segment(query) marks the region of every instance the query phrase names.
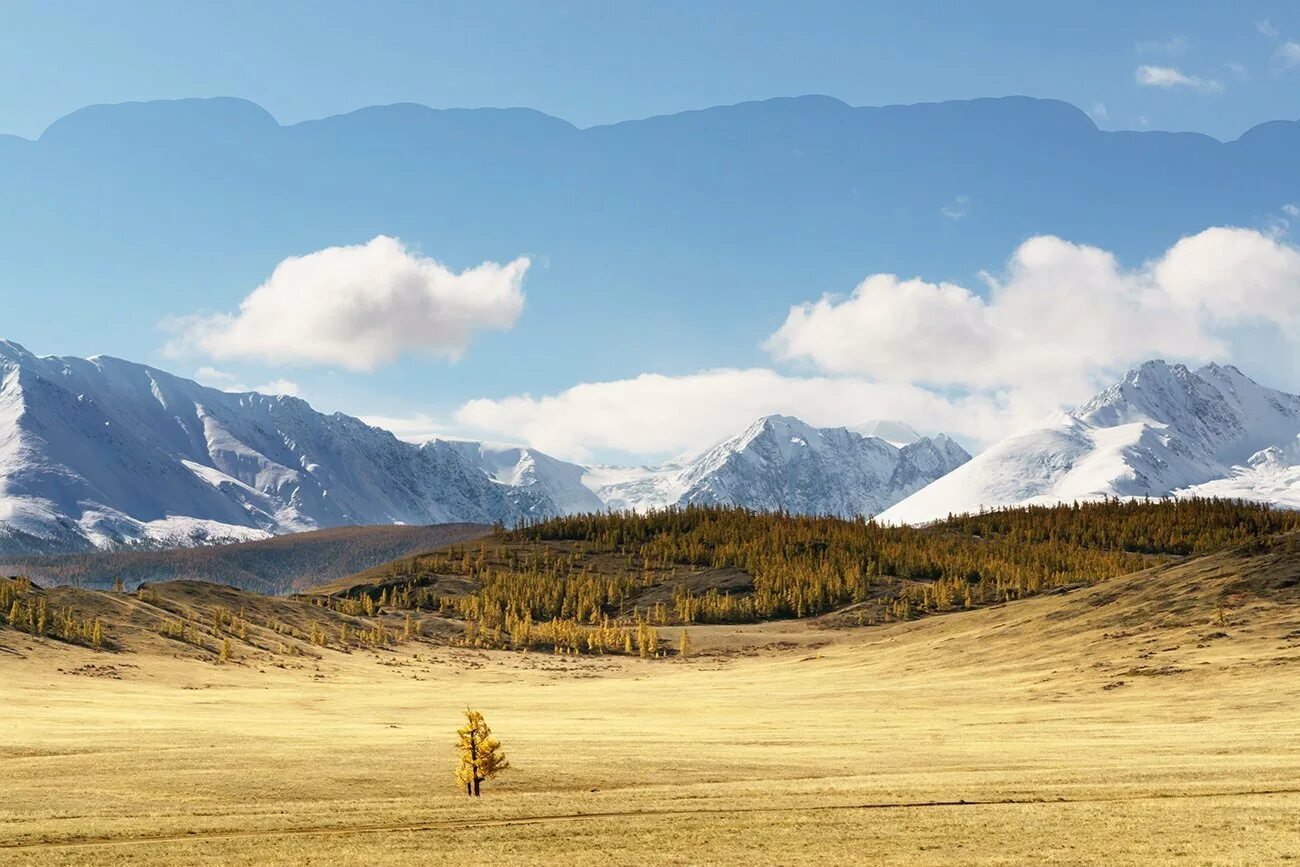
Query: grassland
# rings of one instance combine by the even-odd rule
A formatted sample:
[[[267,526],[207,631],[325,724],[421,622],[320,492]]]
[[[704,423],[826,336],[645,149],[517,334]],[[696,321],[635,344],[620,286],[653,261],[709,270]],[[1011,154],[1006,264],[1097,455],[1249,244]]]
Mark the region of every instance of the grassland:
[[[1290,537],[1013,602],[872,627],[841,628],[835,618],[689,627],[694,651],[688,658],[576,657],[463,648],[413,640],[392,647],[291,656],[250,654],[229,665],[153,643],[134,653],[107,653],[0,629],[0,863],[749,863],[1280,863],[1300,855],[1300,542]],[[466,704],[485,712],[515,766],[473,802],[452,783],[454,729]]]

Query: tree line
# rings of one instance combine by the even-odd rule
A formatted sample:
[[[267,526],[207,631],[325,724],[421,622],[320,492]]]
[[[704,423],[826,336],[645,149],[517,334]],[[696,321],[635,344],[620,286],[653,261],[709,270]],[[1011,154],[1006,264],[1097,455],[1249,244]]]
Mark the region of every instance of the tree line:
[[[883,526],[868,520],[758,512],[732,507],[690,506],[645,513],[586,514],[557,518],[497,532],[493,539],[395,562],[382,572],[385,586],[359,589],[330,603],[343,611],[368,614],[389,607],[442,612],[463,620],[466,645],[656,656],[664,653],[646,631],[662,625],[811,617],[856,604],[858,622],[873,623],[1018,599],[1053,588],[1117,577],[1162,562],[1300,528],[1300,513],[1242,501],[1193,498],[1155,501],[1108,499],[1094,502],[1007,509],[957,516],[924,528]],[[721,568],[741,569],[753,577],[753,592],[691,591],[681,579],[688,574]],[[440,594],[438,577],[450,575],[470,578],[479,589],[469,594]],[[649,587],[672,587],[671,600],[642,601]]]

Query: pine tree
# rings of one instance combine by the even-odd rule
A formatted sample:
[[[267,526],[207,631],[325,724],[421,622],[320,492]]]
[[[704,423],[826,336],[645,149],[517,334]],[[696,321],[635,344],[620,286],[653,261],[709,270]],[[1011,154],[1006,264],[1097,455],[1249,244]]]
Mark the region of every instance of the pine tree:
[[[687,628],[683,628],[680,636],[679,645],[679,655],[682,657],[687,657],[690,653],[690,642]]]
[[[458,783],[464,785],[468,796],[479,797],[481,783],[494,777],[510,767],[499,741],[493,738],[482,714],[467,708],[465,712],[466,724],[457,730],[460,762],[455,775]]]
[[[227,662],[231,660],[232,654],[232,650],[231,643],[229,638],[223,638],[221,643],[219,657],[221,662]]]

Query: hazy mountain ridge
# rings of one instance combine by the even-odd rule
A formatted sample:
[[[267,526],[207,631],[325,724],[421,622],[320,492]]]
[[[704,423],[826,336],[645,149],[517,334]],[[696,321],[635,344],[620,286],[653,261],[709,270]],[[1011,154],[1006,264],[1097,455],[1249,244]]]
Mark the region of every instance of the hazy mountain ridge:
[[[1183,365],[1152,360],[1130,371],[1124,378],[1072,412],[1063,414],[997,443],[964,466],[884,512],[880,520],[917,523],[983,508],[1117,496],[1211,495],[1251,499],[1300,508],[1300,397],[1259,385],[1233,366],[1207,365],[1194,372]]]
[[[233,305],[284,257],[386,234],[426,244],[425,252],[460,268],[532,252],[550,263],[529,273],[530,313],[514,332],[524,341],[565,328],[576,358],[604,352],[608,333],[593,317],[605,305],[610,274],[618,273],[625,303],[643,308],[651,327],[625,330],[606,374],[612,379],[642,372],[634,359],[658,356],[664,327],[703,348],[698,367],[734,365],[733,345],[770,331],[773,310],[808,298],[791,286],[845,293],[872,271],[962,281],[997,265],[1028,236],[1047,233],[1112,251],[1133,264],[1210,225],[1264,226],[1285,204],[1300,201],[1300,123],[1290,120],[1260,125],[1230,143],[1195,134],[1102,131],[1081,109],[1059,101],[1012,97],[903,106],[855,107],[829,97],[807,96],[739,104],[584,129],[526,109],[444,110],[409,104],[371,107],[319,120],[282,126],[258,105],[239,99],[185,100],[88,107],[53,123],[37,141],[0,137],[0,260],[10,264],[14,283],[67,299],[67,285],[94,285],[121,292],[179,282],[196,288],[176,309]],[[715,294],[720,275],[769,304],[732,304],[725,317],[670,315]],[[142,311],[113,311],[89,292],[81,304],[152,334]],[[581,372],[546,362],[552,381],[580,381]],[[135,262],[109,257],[126,240]],[[956,218],[942,210],[958,199],[968,204]]]

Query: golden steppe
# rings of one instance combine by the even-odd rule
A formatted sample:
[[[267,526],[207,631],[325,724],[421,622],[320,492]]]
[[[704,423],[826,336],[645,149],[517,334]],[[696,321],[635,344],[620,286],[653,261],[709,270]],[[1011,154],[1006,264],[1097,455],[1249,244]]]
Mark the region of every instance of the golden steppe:
[[[448,863],[778,864],[1283,863],[1300,859],[1300,558],[1292,540],[1263,553],[1231,552],[1000,606],[875,627],[839,627],[836,619],[690,628],[692,655],[653,660],[484,651],[410,640],[392,649],[295,657],[249,654],[224,665],[163,651],[99,652],[0,629],[0,862],[29,864]],[[472,801],[453,782],[455,728],[466,705],[484,712],[514,766]]]

